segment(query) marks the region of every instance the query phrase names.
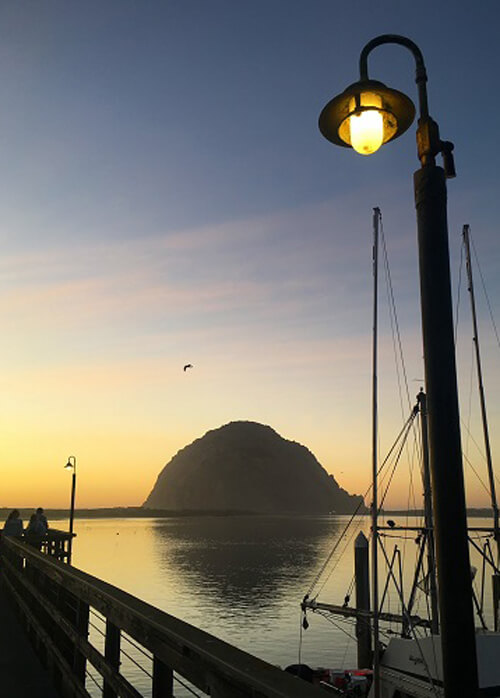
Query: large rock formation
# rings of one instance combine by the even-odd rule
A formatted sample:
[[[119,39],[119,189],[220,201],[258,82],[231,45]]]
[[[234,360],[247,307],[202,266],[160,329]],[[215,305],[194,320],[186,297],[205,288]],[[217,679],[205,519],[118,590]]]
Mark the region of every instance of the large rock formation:
[[[143,506],[149,508],[176,510],[225,510],[267,513],[326,513],[334,511],[338,513],[351,513],[361,503],[361,497],[349,494],[338,485],[333,476],[329,475],[305,446],[282,438],[271,427],[248,421],[239,421],[230,423],[209,432],[178,452],[160,473],[154,487]]]

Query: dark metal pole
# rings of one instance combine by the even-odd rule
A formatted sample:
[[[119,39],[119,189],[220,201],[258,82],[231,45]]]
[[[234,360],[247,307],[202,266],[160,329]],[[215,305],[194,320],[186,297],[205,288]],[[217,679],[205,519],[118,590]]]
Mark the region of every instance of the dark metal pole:
[[[499,613],[500,607],[500,575],[496,573],[492,575],[493,593],[494,624],[495,630],[499,627],[500,623]]]
[[[368,541],[363,532],[360,532],[355,541],[355,572],[356,594],[356,610],[366,613],[357,616],[356,621],[357,654],[358,660],[358,669],[370,668],[372,662],[371,627],[368,613],[370,609],[369,555],[369,546]]]
[[[434,527],[437,556],[438,586],[445,698],[460,696],[475,697],[478,692],[477,664],[472,597],[472,586],[467,531],[465,493],[462,463],[452,310],[447,221],[447,198],[444,170],[428,160],[414,175],[419,254],[421,302],[425,371],[427,394],[431,476],[433,493]]]
[[[377,455],[378,415],[377,399],[378,395],[377,351],[378,347],[378,256],[380,209],[374,207],[373,214],[373,317],[372,392],[372,505],[371,510],[372,532],[372,591],[373,625],[373,692],[374,698],[380,698],[380,672],[378,598],[378,485],[377,481],[378,467]]]
[[[70,510],[69,529],[70,537],[68,543],[68,555],[67,560],[68,564],[71,564],[74,522],[76,483],[76,458],[70,455],[64,469],[72,469],[72,476],[71,499]]]
[[[76,487],[76,472],[77,471],[73,470],[72,477],[71,499],[70,512],[70,516],[69,529],[70,537],[68,545],[68,563],[71,564],[72,548],[73,535],[74,519],[75,499]]]
[[[422,445],[423,476],[424,490],[424,515],[426,531],[426,540],[429,592],[431,604],[431,633],[436,635],[439,631],[439,617],[436,576],[435,561],[434,527],[433,522],[429,454],[428,432],[427,415],[427,401],[425,393],[421,390],[417,397],[420,414]]]

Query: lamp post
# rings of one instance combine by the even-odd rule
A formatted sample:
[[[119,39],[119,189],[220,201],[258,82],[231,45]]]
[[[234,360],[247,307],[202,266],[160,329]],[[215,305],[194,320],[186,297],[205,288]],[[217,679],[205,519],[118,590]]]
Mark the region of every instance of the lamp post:
[[[71,564],[72,546],[73,535],[74,515],[75,504],[76,482],[76,458],[73,456],[69,456],[66,465],[63,467],[68,470],[72,470],[72,476],[71,499],[70,512],[69,529],[70,537],[68,547],[68,563]]]
[[[426,86],[427,76],[422,53],[415,43],[405,37],[394,35],[382,35],[369,42],[360,53],[360,80],[349,87],[325,106],[319,118],[320,132],[333,144],[352,148],[365,155],[373,153],[383,144],[397,137],[409,128],[415,115],[414,104],[404,94],[368,77],[367,58],[373,49],[383,44],[398,44],[410,50],[415,59],[419,109],[417,136],[417,149],[421,167],[414,173],[414,185],[418,235],[421,307],[428,414],[429,440],[438,582],[444,689],[446,698],[461,696],[476,697],[478,689],[477,666],[463,471],[461,449],[452,311],[448,240],[446,178],[454,177],[453,144],[440,139],[438,125],[429,115]],[[435,159],[439,153],[443,158],[443,167],[436,166]],[[378,647],[375,645],[374,668],[378,667]],[[379,695],[380,687],[375,677],[375,696]]]

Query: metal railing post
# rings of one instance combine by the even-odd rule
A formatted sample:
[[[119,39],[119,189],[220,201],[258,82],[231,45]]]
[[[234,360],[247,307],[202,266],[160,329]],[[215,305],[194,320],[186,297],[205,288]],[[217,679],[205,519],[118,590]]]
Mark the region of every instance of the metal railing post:
[[[121,638],[120,633],[120,629],[114,624],[108,620],[106,620],[105,649],[105,657],[110,666],[118,672],[120,664],[120,642]],[[103,689],[103,698],[117,698],[117,694],[108,681],[104,678]]]
[[[165,664],[155,655],[153,658],[153,670],[152,693],[152,698],[173,698],[173,670]]]

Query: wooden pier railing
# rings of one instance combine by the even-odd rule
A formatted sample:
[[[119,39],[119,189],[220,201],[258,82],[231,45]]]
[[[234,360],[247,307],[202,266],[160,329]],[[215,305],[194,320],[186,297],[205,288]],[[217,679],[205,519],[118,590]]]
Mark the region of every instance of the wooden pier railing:
[[[25,542],[11,538],[3,538],[1,543],[2,563],[1,580],[18,612],[20,618],[62,698],[89,698],[98,694],[106,698],[172,698],[180,680],[188,681],[195,695],[208,695],[212,698],[310,698],[324,694],[321,690],[174,617],[103,581],[62,562],[68,556],[64,537],[58,541],[42,543],[41,551]],[[123,673],[123,642],[131,640],[150,669],[147,689],[139,690]],[[104,637],[101,642],[96,640],[91,620],[94,613],[101,617]]]

